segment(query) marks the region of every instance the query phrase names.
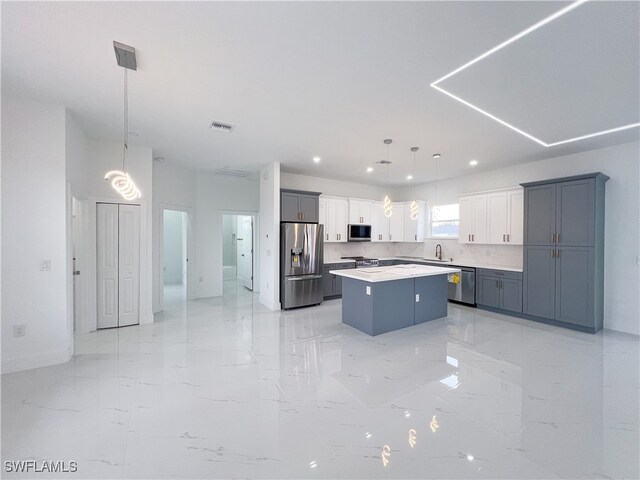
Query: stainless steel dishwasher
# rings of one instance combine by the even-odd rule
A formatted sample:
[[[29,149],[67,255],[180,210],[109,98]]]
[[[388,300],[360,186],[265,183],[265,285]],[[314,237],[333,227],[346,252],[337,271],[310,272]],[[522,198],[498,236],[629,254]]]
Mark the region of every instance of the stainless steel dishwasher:
[[[457,302],[474,306],[476,305],[476,300],[475,296],[476,284],[475,279],[476,269],[471,267],[467,267],[452,265],[445,265],[452,267],[461,269],[458,281],[455,281],[455,273],[448,276],[448,299]]]

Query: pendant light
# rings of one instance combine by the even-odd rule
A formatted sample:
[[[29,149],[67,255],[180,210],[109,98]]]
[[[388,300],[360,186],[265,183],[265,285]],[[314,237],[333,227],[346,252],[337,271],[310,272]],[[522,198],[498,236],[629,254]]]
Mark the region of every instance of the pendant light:
[[[129,134],[128,127],[128,95],[127,72],[128,69],[136,70],[135,49],[126,45],[114,41],[114,47],[116,54],[118,65],[123,67],[124,73],[124,90],[123,125],[124,123],[123,142],[122,170],[111,170],[105,174],[105,180],[111,181],[111,185],[125,200],[132,201],[141,197],[141,193],[128,173],[128,166],[127,162],[128,158],[128,138]]]
[[[414,200],[412,202],[410,206],[410,218],[413,220],[417,220],[419,212],[419,208],[418,203],[416,199],[415,178],[416,153],[419,149],[419,147],[411,147],[411,152],[413,152],[413,172],[412,176],[413,188],[413,196]]]
[[[389,194],[387,193],[384,198],[383,203],[384,214],[387,218],[391,217],[393,213],[392,208],[392,203]],[[389,160],[389,146],[392,142],[392,139],[384,139],[384,143],[387,147],[386,163],[387,169],[387,190],[389,187],[389,166],[391,162]]]

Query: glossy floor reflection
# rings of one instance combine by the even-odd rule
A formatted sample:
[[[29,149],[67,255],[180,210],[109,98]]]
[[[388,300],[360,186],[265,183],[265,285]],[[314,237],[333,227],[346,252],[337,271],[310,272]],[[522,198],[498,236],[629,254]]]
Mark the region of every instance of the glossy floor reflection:
[[[206,478],[210,477],[325,478],[639,478],[638,462],[639,338],[606,331],[593,336],[450,304],[448,318],[372,338],[340,323],[340,300],[324,302],[320,307],[273,313],[258,304],[255,296],[244,288],[227,287],[225,297],[184,303],[171,301],[153,325],[101,331],[77,338],[75,358],[67,364],[2,376],[2,460],[76,460],[79,465],[78,478]]]

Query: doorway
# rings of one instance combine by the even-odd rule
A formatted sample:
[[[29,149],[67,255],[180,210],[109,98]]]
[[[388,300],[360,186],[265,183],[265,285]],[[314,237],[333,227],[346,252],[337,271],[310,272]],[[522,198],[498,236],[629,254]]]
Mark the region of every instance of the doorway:
[[[253,291],[254,272],[253,267],[253,251],[254,223],[252,215],[245,215],[223,214],[223,293],[230,293],[242,289]]]
[[[187,242],[187,236],[188,218],[186,212],[166,209],[163,212],[163,295],[164,303],[168,305],[175,304],[184,303],[186,299],[188,277],[187,270],[188,265]]]

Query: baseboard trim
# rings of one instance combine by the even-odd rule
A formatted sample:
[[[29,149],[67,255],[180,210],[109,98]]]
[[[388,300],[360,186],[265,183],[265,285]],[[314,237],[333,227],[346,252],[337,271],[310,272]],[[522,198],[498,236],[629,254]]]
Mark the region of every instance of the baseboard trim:
[[[260,303],[265,306],[269,309],[273,311],[277,311],[281,309],[281,307],[280,302],[274,302],[261,296],[259,298]]]
[[[68,362],[72,357],[70,348],[62,351],[51,352],[28,357],[14,358],[6,359],[2,361],[2,374],[13,373],[38,368],[64,363]]]
[[[587,327],[554,320],[535,316],[528,314],[517,312],[502,309],[478,304],[476,308],[484,310],[515,317],[555,326],[561,327],[577,331],[594,334],[600,331],[594,327]]]

